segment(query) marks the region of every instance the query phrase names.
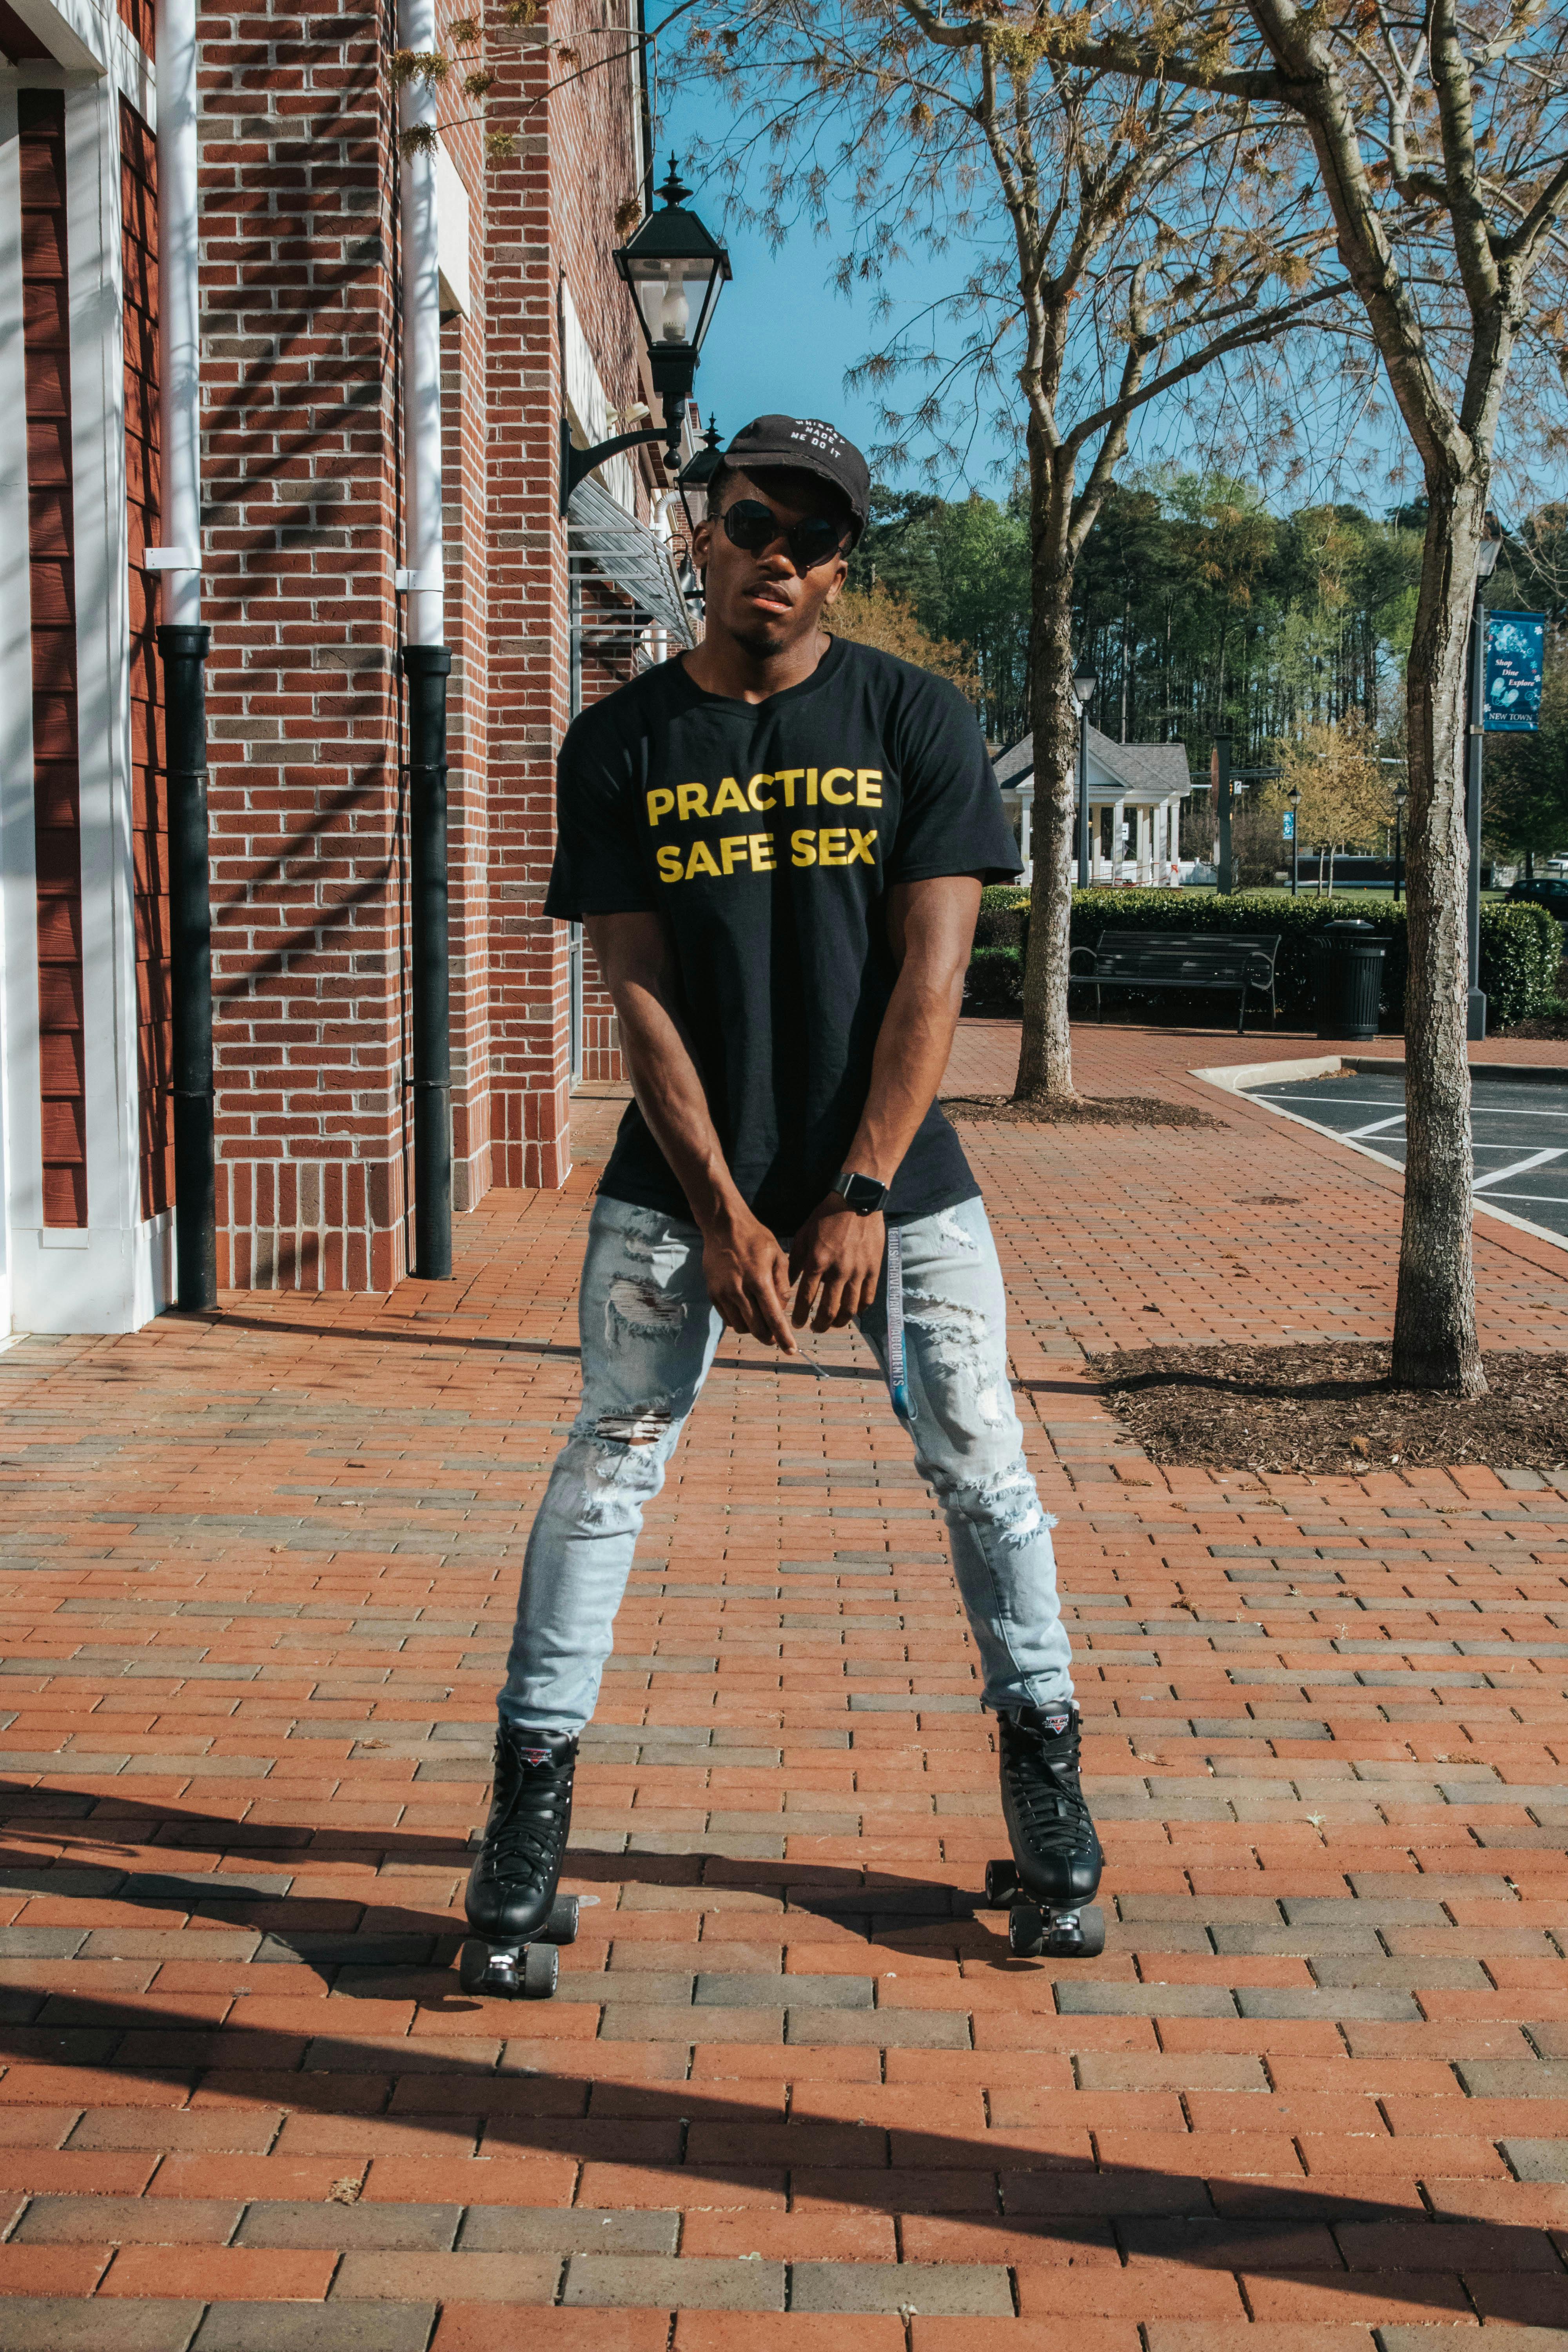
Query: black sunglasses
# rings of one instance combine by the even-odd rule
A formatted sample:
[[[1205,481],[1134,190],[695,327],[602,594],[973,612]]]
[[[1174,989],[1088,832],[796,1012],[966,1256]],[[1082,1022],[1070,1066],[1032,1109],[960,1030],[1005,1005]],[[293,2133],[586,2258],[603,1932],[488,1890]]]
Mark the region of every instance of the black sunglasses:
[[[721,518],[726,535],[735,547],[757,555],[783,537],[797,572],[805,572],[839,554],[845,536],[843,525],[826,517],[809,517],[785,527],[768,506],[759,499],[742,499],[726,508]]]

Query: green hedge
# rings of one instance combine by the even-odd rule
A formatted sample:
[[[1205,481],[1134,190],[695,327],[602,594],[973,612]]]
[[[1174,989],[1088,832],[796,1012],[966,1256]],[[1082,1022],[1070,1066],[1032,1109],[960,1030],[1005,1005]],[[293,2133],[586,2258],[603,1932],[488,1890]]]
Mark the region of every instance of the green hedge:
[[[1130,888],[1074,891],[1070,944],[1092,948],[1103,929],[1185,931],[1210,935],[1240,930],[1281,935],[1276,971],[1279,1016],[1290,1025],[1304,1026],[1316,1016],[1311,935],[1331,920],[1369,919],[1389,944],[1384,965],[1383,1024],[1396,1031],[1403,1027],[1407,951],[1405,908],[1349,898],[1289,899],[1243,891],[1231,895]],[[1561,928],[1547,908],[1524,901],[1483,900],[1480,910],[1480,985],[1489,999],[1489,1025],[1500,1029],[1542,1011],[1555,997],[1563,946]],[[1028,925],[1029,894],[1012,887],[985,888],[970,970],[969,995],[978,1008],[1002,1013],[1019,1009]],[[1181,1001],[1171,992],[1118,992],[1118,998],[1139,1010],[1169,1011]],[[1213,1000],[1194,992],[1187,1010],[1213,1004]]]

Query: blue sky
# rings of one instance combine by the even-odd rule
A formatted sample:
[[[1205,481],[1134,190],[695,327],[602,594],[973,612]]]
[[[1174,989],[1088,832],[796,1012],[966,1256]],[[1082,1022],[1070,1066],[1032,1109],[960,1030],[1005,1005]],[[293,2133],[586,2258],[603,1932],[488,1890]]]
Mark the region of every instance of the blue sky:
[[[718,182],[705,182],[693,151],[725,133],[713,90],[680,82],[673,74],[658,90],[657,180],[663,180],[672,148],[693,191],[693,207],[729,247],[735,276],[716,308],[695,385],[705,425],[711,412],[725,441],[752,415],[770,411],[828,417],[868,452],[888,437],[875,394],[845,388],[845,371],[943,291],[942,271],[962,275],[963,259],[909,263],[887,283],[895,303],[891,320],[878,317],[868,287],[845,297],[832,284],[833,265],[850,235],[821,241],[799,228],[774,252],[763,231],[729,216]],[[1325,415],[1314,434],[1310,391],[1303,403],[1305,475],[1268,487],[1268,502],[1282,510],[1322,498],[1348,497],[1377,512],[1418,488],[1419,469],[1383,383],[1377,385],[1381,417],[1338,427]],[[930,484],[915,462],[900,472],[872,458],[873,476],[897,488],[936,488],[952,499],[973,488],[994,499],[1006,496],[1016,458],[1010,444],[977,423],[965,465]],[[1202,469],[1208,440],[1189,413],[1155,404],[1135,422],[1131,448],[1119,473],[1169,458]],[[1499,478],[1500,512],[1566,492],[1568,469],[1556,467],[1519,487]],[[1303,383],[1338,383],[1339,370],[1312,353]],[[889,399],[913,401],[916,378],[896,380]],[[1390,460],[1403,467],[1404,491],[1391,476]],[[915,460],[928,452],[916,441]]]
[[[844,390],[844,367],[867,348],[873,335],[868,303],[855,305],[824,284],[830,260],[828,248],[798,233],[775,255],[760,232],[730,225],[721,230],[718,206],[698,190],[693,202],[714,232],[725,236],[735,276],[721,296],[705,345],[695,387],[706,424],[710,409],[725,439],[755,414],[768,412],[828,418],[865,450],[884,436],[871,398]]]
[[[706,341],[695,386],[705,425],[711,410],[724,440],[755,415],[771,412],[828,418],[869,455],[872,445],[887,438],[874,396],[845,391],[845,369],[886,337],[889,326],[874,319],[869,291],[846,299],[829,282],[837,247],[797,230],[776,253],[763,232],[726,217],[721,193],[686,159],[699,139],[714,131],[712,93],[666,91],[661,105],[655,181],[663,181],[672,147],[681,160],[682,175],[693,186],[692,207],[729,247],[734,276],[721,298]],[[941,483],[946,496],[961,496],[971,486],[996,498],[1006,495],[1007,475],[987,474],[986,467],[1004,451],[994,435],[979,436],[967,473]],[[912,265],[890,282],[905,316],[933,292],[930,274]],[[873,467],[879,479],[899,480],[888,468]],[[903,478],[906,487],[921,486],[912,468]]]
[[[725,441],[754,415],[769,412],[828,418],[868,453],[889,438],[876,394],[845,388],[846,370],[942,292],[942,263],[913,260],[886,281],[895,305],[891,319],[878,317],[870,288],[842,296],[830,281],[840,246],[798,228],[775,252],[762,228],[748,226],[728,215],[718,183],[705,181],[689,151],[716,130],[711,93],[677,94],[663,97],[655,182],[664,180],[672,148],[692,193],[691,206],[729,247],[734,276],[721,294],[707,337],[695,386],[705,425],[711,412]],[[946,498],[961,498],[972,488],[998,499],[1006,497],[1016,458],[1011,443],[977,422],[963,467],[943,474],[935,485]],[[1181,417],[1151,410],[1136,426],[1131,464],[1182,454],[1186,440]],[[910,445],[914,462],[901,472],[871,460],[874,477],[896,488],[931,488],[918,464],[926,448],[917,440]],[[914,376],[896,381],[884,396],[895,404],[914,399]],[[944,266],[956,278],[963,264],[954,257]]]

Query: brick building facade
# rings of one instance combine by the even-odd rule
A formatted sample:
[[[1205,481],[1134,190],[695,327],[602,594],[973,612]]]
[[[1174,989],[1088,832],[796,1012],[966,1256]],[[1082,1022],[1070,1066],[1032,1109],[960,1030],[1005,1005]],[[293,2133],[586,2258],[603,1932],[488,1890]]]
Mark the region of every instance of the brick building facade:
[[[211,629],[207,687],[220,1284],[384,1290],[408,1269],[412,1175],[406,725],[399,671],[405,482],[396,97],[386,14],[238,12],[202,0],[197,16],[202,470],[201,620]],[[18,1328],[132,1328],[168,1301],[171,1256],[167,823],[153,625],[161,590],[144,558],[159,540],[156,56],[148,0],[0,0],[0,396],[28,421],[26,469],[0,458],[0,716],[5,1281]],[[440,249],[443,513],[449,709],[454,1200],[460,1213],[496,1185],[557,1187],[569,1172],[572,1079],[616,1075],[613,1023],[580,945],[539,913],[553,841],[553,755],[572,710],[690,635],[667,546],[665,476],[646,450],[611,462],[559,510],[559,437],[604,438],[649,391],[633,307],[611,256],[648,180],[634,0],[558,0],[531,26],[487,31],[490,122],[519,128],[514,154],[487,162],[481,128],[445,98],[437,182]]]

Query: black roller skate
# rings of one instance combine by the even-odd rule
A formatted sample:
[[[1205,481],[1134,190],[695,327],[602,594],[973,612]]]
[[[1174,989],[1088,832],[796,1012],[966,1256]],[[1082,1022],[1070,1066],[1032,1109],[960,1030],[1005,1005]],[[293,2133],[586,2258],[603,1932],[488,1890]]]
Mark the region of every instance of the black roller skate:
[[[492,1803],[480,1852],[468,1875],[465,1907],[473,1936],[461,1946],[458,1961],[463,1990],[508,1997],[549,1998],[555,1990],[559,1967],[557,1947],[575,1940],[579,1901],[556,1892],[568,1841],[577,1739],[550,1739],[500,1727],[494,1752]]]
[[[1009,1906],[1008,1949],[1018,1957],[1097,1957],[1105,1948],[1104,1913],[1090,1901],[1099,1888],[1103,1864],[1101,1849],[1079,1783],[1080,1727],[1078,1709],[1071,1706],[1058,1712],[1025,1707],[1000,1713],[998,1738],[1002,1802],[1014,1858],[986,1864],[985,1902],[992,1907]]]

